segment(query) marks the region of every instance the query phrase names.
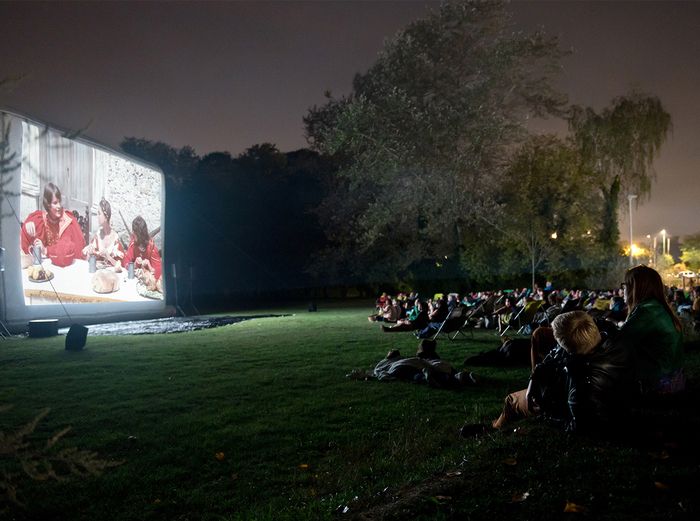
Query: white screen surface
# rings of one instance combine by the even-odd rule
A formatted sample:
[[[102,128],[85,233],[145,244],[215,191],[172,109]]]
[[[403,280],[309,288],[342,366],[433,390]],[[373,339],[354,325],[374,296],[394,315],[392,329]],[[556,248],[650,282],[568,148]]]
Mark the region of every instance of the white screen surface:
[[[22,127],[20,218],[20,250],[23,292],[25,305],[144,302],[163,300],[162,243],[162,175],[157,171],[105,150],[64,136],[60,132],[24,121]]]

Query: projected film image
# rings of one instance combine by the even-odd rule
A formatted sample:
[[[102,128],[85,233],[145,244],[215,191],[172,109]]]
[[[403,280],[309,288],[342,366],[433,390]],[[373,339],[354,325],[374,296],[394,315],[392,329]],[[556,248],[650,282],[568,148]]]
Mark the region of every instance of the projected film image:
[[[162,244],[161,222],[162,210],[162,180],[159,172],[99,148],[64,137],[58,132],[23,122],[20,213],[22,221],[20,233],[23,291],[26,305],[150,301],[163,299]]]

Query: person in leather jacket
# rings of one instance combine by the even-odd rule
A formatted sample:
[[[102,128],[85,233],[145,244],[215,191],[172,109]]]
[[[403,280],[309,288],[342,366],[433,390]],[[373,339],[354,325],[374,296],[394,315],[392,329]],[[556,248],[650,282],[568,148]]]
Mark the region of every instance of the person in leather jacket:
[[[573,311],[556,316],[552,324],[553,333],[558,344],[532,372],[528,388],[508,395],[502,413],[492,424],[493,428],[500,429],[512,421],[526,417],[540,415],[552,421],[568,431],[587,430],[605,423],[613,423],[621,420],[621,413],[633,395],[633,368],[627,348],[606,340],[590,315],[582,311]]]
[[[544,363],[533,375],[529,400],[537,405],[538,399],[542,402],[541,411],[545,417],[557,423],[567,431],[586,431],[601,427],[613,427],[624,421],[625,413],[638,396],[632,354],[627,346],[607,337],[607,333],[601,332],[590,315],[581,311],[565,313],[553,327],[555,337],[562,352],[554,353],[549,364],[549,378],[545,371],[541,377],[537,373],[546,370]],[[550,397],[539,398],[541,385],[550,386]]]

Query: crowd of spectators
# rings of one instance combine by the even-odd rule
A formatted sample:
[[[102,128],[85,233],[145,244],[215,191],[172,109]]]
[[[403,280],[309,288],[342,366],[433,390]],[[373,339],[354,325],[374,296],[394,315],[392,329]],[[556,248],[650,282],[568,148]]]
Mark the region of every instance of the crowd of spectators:
[[[429,338],[435,334],[445,319],[459,307],[468,314],[470,322],[475,328],[493,329],[499,333],[519,323],[519,315],[529,303],[537,303],[537,312],[525,329],[528,334],[539,326],[550,325],[555,317],[563,312],[578,310],[587,311],[595,320],[604,320],[620,328],[628,316],[628,307],[625,301],[622,286],[611,290],[554,289],[548,281],[545,287],[528,288],[473,292],[462,295],[458,293],[438,293],[425,299],[415,292],[406,293],[400,292],[393,296],[383,293],[376,301],[376,311],[367,318],[371,322],[382,322],[381,328],[383,332],[396,332],[415,331],[418,338]],[[666,299],[677,314],[691,320],[700,328],[700,285],[688,291],[674,287],[664,287]]]
[[[542,288],[475,292],[464,295],[455,293],[437,294],[424,300],[416,293],[380,296],[376,303],[377,310],[368,320],[382,322],[381,329],[385,332],[413,331],[419,339],[435,338],[439,330],[454,316],[460,316],[460,322],[470,327],[492,329],[501,335],[511,328],[530,336],[531,377],[526,388],[507,396],[501,415],[489,424],[465,424],[461,433],[468,436],[492,429],[500,429],[516,419],[538,415],[551,419],[569,431],[586,430],[602,423],[624,423],[624,412],[631,404],[650,397],[677,396],[685,390],[686,382],[683,367],[683,322],[698,330],[700,322],[700,285],[688,293],[681,289],[664,287],[657,271],[645,266],[638,266],[628,271],[620,288],[605,290],[555,289],[549,282]]]

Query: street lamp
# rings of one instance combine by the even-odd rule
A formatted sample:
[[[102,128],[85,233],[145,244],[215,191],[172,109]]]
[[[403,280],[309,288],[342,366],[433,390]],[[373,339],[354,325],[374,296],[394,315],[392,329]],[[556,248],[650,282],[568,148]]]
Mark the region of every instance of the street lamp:
[[[666,230],[664,229],[661,230],[662,238],[662,255],[665,255],[666,253]]]
[[[633,265],[633,235],[632,212],[632,201],[637,198],[637,194],[628,194],[629,212],[629,234],[630,254],[629,263],[631,268]]]

